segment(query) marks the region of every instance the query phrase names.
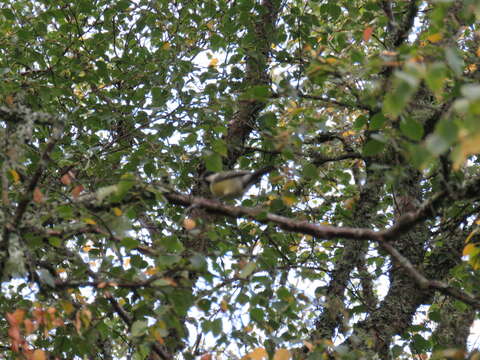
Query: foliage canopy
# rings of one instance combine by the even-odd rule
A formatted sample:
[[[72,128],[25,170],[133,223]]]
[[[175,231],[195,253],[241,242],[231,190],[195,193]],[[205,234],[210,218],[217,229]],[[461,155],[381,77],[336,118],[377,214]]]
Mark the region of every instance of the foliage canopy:
[[[1,1],[0,6],[0,137],[4,151],[1,157],[0,253],[2,333],[0,346],[6,358],[46,359],[47,354],[57,358],[148,359],[315,359],[434,358],[480,358],[466,342],[480,306],[479,283],[480,259],[479,232],[480,167],[479,1],[473,0],[418,1],[318,0],[173,1],[157,0]],[[201,179],[205,172],[226,169],[257,169],[270,164],[276,169],[241,201],[225,202],[212,199]]]

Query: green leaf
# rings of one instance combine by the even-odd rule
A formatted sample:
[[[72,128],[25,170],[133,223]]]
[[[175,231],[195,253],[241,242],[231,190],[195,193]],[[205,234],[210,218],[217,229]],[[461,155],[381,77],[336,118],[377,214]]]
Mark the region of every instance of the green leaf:
[[[152,105],[156,107],[160,107],[165,105],[167,101],[168,97],[168,93],[167,92],[164,88],[155,87],[151,89],[152,93]]]
[[[400,123],[400,129],[403,134],[409,138],[416,141],[421,140],[423,136],[424,132],[423,126],[418,122],[410,117],[405,117]]]
[[[138,247],[140,244],[141,243],[137,240],[130,237],[125,237],[121,239],[121,245],[125,247],[127,250],[131,250]]]
[[[431,345],[429,341],[428,341],[419,334],[415,334],[412,339],[413,341],[412,346],[416,353],[425,353],[431,349]]]
[[[361,115],[357,117],[353,125],[353,129],[358,131],[359,130],[363,128],[367,123],[368,119],[365,115]]]
[[[55,247],[61,247],[62,243],[62,239],[61,239],[58,237],[49,237],[48,240],[49,244]]]
[[[210,327],[211,330],[214,335],[217,336],[222,332],[223,327],[222,320],[220,319],[215,319],[215,320],[211,322]]]
[[[241,270],[238,276],[238,277],[242,279],[246,279],[248,277],[255,271],[256,267],[257,266],[255,262],[248,262]]]
[[[379,153],[383,150],[385,145],[384,143],[374,139],[371,139],[364,145],[362,153],[366,156],[371,156],[375,155]]]
[[[445,49],[445,54],[447,62],[447,63],[457,77],[459,77],[463,74],[463,70],[465,66],[463,60],[459,55],[456,49],[451,47],[449,47]]]
[[[227,147],[224,141],[220,139],[214,139],[212,142],[212,150],[216,153],[220,154],[221,156],[226,157],[227,155]]]
[[[218,172],[222,171],[223,164],[222,163],[222,159],[220,155],[216,153],[211,153],[205,157],[205,161],[206,169],[213,172]]]
[[[309,179],[316,179],[318,176],[318,169],[315,165],[311,163],[308,163],[303,166],[302,171],[303,176]]]
[[[412,74],[400,71],[395,72],[396,78],[394,88],[391,92],[386,95],[383,106],[383,112],[395,118],[399,116],[402,112],[405,107],[409,102],[418,87],[420,79],[416,76]]]
[[[383,115],[384,114],[380,112],[376,114],[370,119],[370,123],[369,130],[373,131],[381,129],[387,120],[387,118]]]
[[[252,320],[258,323],[262,322],[264,318],[264,311],[258,308],[252,308],[249,313]]]
[[[116,192],[116,194],[121,200],[128,192],[136,183],[136,179],[135,175],[131,174],[125,174],[121,176],[121,180],[120,181],[117,185]]]
[[[444,64],[437,62],[428,67],[425,79],[427,86],[436,94],[434,95],[441,96],[447,76],[447,70]]]
[[[148,329],[148,324],[147,320],[137,320],[135,321],[134,321],[131,327],[131,335],[134,337],[138,337],[142,336],[146,334]]]
[[[179,262],[182,259],[181,256],[177,255],[160,255],[155,259],[157,260],[157,264],[162,266],[167,267]]]

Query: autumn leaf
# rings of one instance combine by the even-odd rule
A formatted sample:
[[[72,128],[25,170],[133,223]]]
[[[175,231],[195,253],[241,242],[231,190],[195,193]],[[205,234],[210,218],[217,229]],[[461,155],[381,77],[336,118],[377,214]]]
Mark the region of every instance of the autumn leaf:
[[[368,42],[370,39],[372,35],[373,31],[373,27],[369,26],[370,27],[365,28],[363,32],[363,40],[366,42]]]
[[[114,207],[112,210],[115,216],[121,216],[123,213],[121,209],[117,207]]]
[[[432,43],[436,43],[440,41],[443,37],[444,36],[440,33],[434,33],[436,34],[429,35],[427,38],[428,41]]]
[[[11,168],[10,173],[11,175],[15,184],[19,184],[21,178],[19,174],[16,170],[12,169]]]
[[[188,218],[187,218],[183,220],[183,224],[182,224],[185,229],[185,230],[190,231],[194,229],[197,226],[195,220]]]
[[[97,224],[96,221],[91,218],[85,218],[84,217],[83,222],[90,225],[95,225]]]
[[[226,312],[228,309],[228,303],[225,299],[221,301],[220,306],[221,310],[224,312]]]
[[[210,67],[216,67],[218,64],[219,60],[216,58],[212,58],[208,65]]]
[[[78,185],[74,187],[71,192],[73,198],[76,199],[78,198],[80,194],[84,189],[85,188],[81,185]]]
[[[289,350],[282,348],[276,351],[274,355],[273,360],[289,360],[291,357]]]
[[[42,350],[38,349],[33,352],[32,360],[46,360],[47,358],[45,352]]]
[[[41,191],[37,186],[34,190],[33,195],[33,201],[37,203],[42,203],[44,201],[44,197]]]
[[[463,164],[469,155],[480,153],[480,132],[472,135],[465,136],[460,139],[459,146],[455,150],[452,156],[454,161],[453,166],[454,170],[458,170]]]
[[[266,350],[263,348],[256,348],[251,352],[244,356],[241,360],[259,360],[266,359],[268,358],[268,354]]]
[[[72,178],[68,172],[66,173],[62,176],[60,180],[62,184],[66,185],[70,185],[72,182]]]
[[[14,101],[14,97],[12,95],[8,95],[5,97],[5,101],[7,105],[11,107],[12,105],[13,107]]]

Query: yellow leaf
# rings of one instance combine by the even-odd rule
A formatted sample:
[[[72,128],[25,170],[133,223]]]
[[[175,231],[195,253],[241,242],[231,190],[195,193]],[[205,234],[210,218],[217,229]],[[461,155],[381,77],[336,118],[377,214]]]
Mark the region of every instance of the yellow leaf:
[[[283,196],[282,199],[283,203],[288,207],[290,207],[294,205],[297,201],[297,198],[293,196]]]
[[[468,243],[464,248],[462,254],[464,256],[468,256],[475,252],[476,248],[475,244],[471,243]]]
[[[65,300],[61,302],[61,305],[63,309],[67,315],[71,314],[75,309],[72,303],[68,301]]]
[[[165,42],[162,46],[162,49],[165,50],[169,50],[171,48],[171,44],[169,42]]]
[[[98,223],[94,222],[96,221],[90,218],[85,218],[84,217],[83,222],[90,225],[95,225]]]
[[[286,182],[284,186],[282,187],[286,190],[292,189],[295,188],[296,184],[297,183],[293,180],[288,180],[290,181]]]
[[[146,269],[145,272],[146,275],[156,275],[154,274],[158,273],[158,268],[156,267],[150,267]]]
[[[480,46],[476,51],[476,54],[479,58],[480,56]]]
[[[212,67],[216,67],[219,61],[217,58],[212,58],[210,61],[209,65],[207,66]]]
[[[289,250],[293,252],[296,252],[299,248],[299,246],[297,245],[291,245],[290,247],[289,245]]]
[[[474,270],[479,270],[480,268],[480,256],[476,255],[478,256],[471,256],[469,261],[468,261],[470,265],[471,265]]]
[[[87,246],[83,246],[82,249],[84,252],[88,252],[93,248],[89,245],[85,245]]]
[[[220,306],[221,310],[224,312],[226,312],[228,309],[228,303],[225,299],[221,301]]]
[[[454,170],[458,170],[467,158],[470,155],[475,154],[480,152],[480,132],[472,135],[461,137],[459,146],[455,150],[453,154],[453,158],[454,162],[453,166]]]
[[[356,133],[356,132],[352,130],[347,130],[349,131],[346,131],[341,134],[343,137],[347,137],[351,135],[355,135]]]
[[[246,359],[253,360],[259,360],[268,358],[268,355],[265,349],[263,348],[257,348],[251,352],[241,359],[243,359],[248,360]]]
[[[16,184],[20,183],[20,176],[18,172],[16,170],[12,169],[11,168],[10,172],[12,176],[14,183]]]
[[[291,357],[290,352],[286,349],[280,348],[282,349],[279,349],[275,352],[273,360],[289,360]]]
[[[328,57],[325,61],[329,64],[334,64],[338,61],[337,59],[332,57]]]
[[[112,209],[114,214],[116,215],[114,216],[121,216],[123,212],[122,211],[120,208],[116,207],[115,207]]]
[[[436,33],[427,37],[427,40],[432,43],[435,43],[440,41],[443,37],[444,36],[440,33]]]
[[[467,67],[468,71],[471,73],[472,73],[478,70],[478,66],[475,64],[469,64]]]

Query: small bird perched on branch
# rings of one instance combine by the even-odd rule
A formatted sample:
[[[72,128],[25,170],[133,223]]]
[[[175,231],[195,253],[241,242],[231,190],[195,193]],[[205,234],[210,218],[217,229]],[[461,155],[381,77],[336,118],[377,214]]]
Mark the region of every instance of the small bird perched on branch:
[[[211,174],[205,174],[204,179],[209,185],[210,191],[215,197],[223,199],[229,199],[240,198],[250,187],[259,182],[262,176],[274,170],[275,166],[266,166],[256,171],[238,170],[225,171]]]

